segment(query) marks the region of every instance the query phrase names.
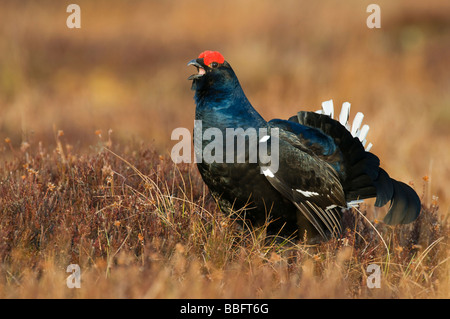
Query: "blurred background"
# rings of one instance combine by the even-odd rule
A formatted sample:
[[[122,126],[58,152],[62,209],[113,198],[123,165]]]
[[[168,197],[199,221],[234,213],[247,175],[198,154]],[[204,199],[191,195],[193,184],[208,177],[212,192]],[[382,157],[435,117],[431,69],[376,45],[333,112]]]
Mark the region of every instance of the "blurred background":
[[[55,145],[56,131],[63,130],[65,142],[79,153],[87,152],[98,141],[100,129],[104,136],[110,129],[113,143],[127,147],[132,141],[150,145],[166,156],[176,142],[170,139],[172,129],[179,127],[192,128],[195,106],[187,77],[196,70],[185,65],[204,50],[219,50],[234,69],[250,101],[266,119],[287,118],[301,110],[319,110],[322,101],[333,99],[336,107],[348,100],[352,105],[351,118],[359,111],[365,113],[364,124],[371,125],[368,140],[374,144],[372,151],[380,157],[383,166],[393,178],[412,183],[425,202],[430,203],[433,195],[438,196],[442,212],[448,213],[450,194],[448,182],[450,178],[450,2],[441,0],[375,1],[381,7],[381,29],[369,29],[366,24],[368,6],[373,1],[353,0],[305,1],[295,0],[277,1],[261,0],[195,1],[191,0],[139,1],[8,1],[2,0],[0,14],[0,158],[8,158],[12,148],[37,148],[39,144],[50,149]],[[67,6],[74,2],[81,7],[81,29],[70,29],[66,27]]]

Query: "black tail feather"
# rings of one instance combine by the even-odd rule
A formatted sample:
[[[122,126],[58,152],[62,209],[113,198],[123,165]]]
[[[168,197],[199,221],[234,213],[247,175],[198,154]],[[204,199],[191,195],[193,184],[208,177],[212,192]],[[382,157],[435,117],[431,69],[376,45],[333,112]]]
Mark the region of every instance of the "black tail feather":
[[[379,168],[378,176],[373,180],[377,193],[376,198],[375,207],[381,207],[385,205],[393,198],[394,194],[394,180],[390,178],[386,171],[381,168]]]
[[[376,197],[375,206],[380,207],[385,205],[391,200],[390,208],[383,221],[390,225],[410,223],[416,219],[420,213],[421,207],[421,203],[419,198],[415,191],[410,187],[403,183],[390,178],[387,172],[380,167],[380,161],[378,157],[370,152],[366,152],[358,138],[352,136],[350,132],[337,121],[327,116],[311,112],[299,112],[288,120],[319,129],[332,138],[343,154],[343,163],[346,175],[343,184],[347,201]]]
[[[412,222],[417,219],[420,213],[421,209],[421,203],[419,198],[415,191],[409,186],[401,182],[392,179],[393,189],[393,196],[391,202],[390,208],[387,214],[384,219],[384,222],[390,225],[405,224]]]
[[[409,186],[401,182],[395,180],[389,177],[388,173],[381,168],[379,168],[379,173],[377,179],[373,181],[377,191],[375,206],[380,207],[385,206],[390,200],[391,202],[389,210],[387,214],[384,218],[384,222],[390,225],[405,224],[412,222],[419,216],[421,208],[421,202],[416,192]]]
[[[342,173],[344,178],[342,180],[347,202],[355,200],[370,198],[377,196],[377,191],[373,181],[378,176],[379,162],[378,157],[366,151],[358,138],[352,136],[350,132],[339,122],[326,115],[302,111],[288,119],[290,121],[295,122],[321,130],[322,132],[331,137],[342,153],[343,159],[342,163],[344,168]]]

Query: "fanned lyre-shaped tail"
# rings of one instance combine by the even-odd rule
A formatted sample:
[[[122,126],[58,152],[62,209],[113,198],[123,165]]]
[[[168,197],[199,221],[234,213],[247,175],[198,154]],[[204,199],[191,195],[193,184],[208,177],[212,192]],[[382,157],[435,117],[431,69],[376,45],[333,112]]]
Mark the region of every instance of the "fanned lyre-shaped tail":
[[[356,204],[365,198],[376,197],[375,206],[380,207],[385,205],[390,201],[389,210],[383,221],[390,225],[411,223],[419,216],[421,208],[421,202],[416,192],[406,184],[393,179],[379,166],[380,162],[377,156],[369,152],[373,145],[365,140],[370,127],[366,124],[361,127],[364,115],[358,111],[351,125],[349,121],[350,103],[344,102],[337,121],[348,130],[340,129],[330,121],[320,120],[310,112],[300,112],[289,120],[320,129],[326,134],[332,137],[343,153],[346,162],[347,176],[344,187],[349,205]],[[322,109],[314,113],[326,115],[333,119],[334,115],[333,100],[322,102]],[[362,143],[355,143],[355,137]]]

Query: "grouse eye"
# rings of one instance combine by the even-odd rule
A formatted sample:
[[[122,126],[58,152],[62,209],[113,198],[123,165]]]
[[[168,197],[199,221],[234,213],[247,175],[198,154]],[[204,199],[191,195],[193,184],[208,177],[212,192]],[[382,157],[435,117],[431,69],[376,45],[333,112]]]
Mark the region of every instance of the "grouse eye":
[[[218,67],[219,63],[218,65],[218,62],[212,62],[212,64],[211,62],[209,66],[212,68],[214,68]]]

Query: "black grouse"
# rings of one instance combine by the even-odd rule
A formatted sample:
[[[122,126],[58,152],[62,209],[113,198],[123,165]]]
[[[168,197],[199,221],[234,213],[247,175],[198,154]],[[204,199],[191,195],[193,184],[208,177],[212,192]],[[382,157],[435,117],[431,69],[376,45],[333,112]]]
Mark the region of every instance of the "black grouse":
[[[363,199],[376,197],[375,206],[380,207],[390,202],[390,208],[383,221],[390,225],[410,223],[418,217],[421,209],[420,199],[411,187],[393,179],[379,166],[380,162],[377,156],[364,149],[363,143],[346,128],[349,110],[342,112],[340,122],[325,114],[301,111],[287,120],[275,119],[268,122],[253,108],[243,91],[237,77],[230,65],[218,51],[205,51],[196,59],[191,60],[188,64],[197,67],[197,73],[190,76],[196,105],[194,135],[194,147],[201,176],[223,211],[228,214],[238,212],[255,227],[270,221],[267,232],[272,235],[306,237],[312,241],[322,241],[341,235],[342,209],[347,208],[349,203],[354,203]]]

